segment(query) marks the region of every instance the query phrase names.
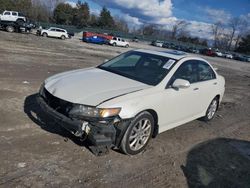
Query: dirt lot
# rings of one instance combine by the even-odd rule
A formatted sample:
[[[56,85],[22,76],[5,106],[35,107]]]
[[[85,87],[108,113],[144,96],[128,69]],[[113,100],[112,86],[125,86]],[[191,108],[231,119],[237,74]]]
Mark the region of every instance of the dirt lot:
[[[219,111],[213,122],[207,123],[197,120],[161,134],[151,141],[145,152],[136,156],[127,156],[115,151],[110,151],[108,155],[96,157],[81,142],[62,130],[52,122],[44,124],[37,120],[36,114],[40,112],[35,100],[35,96],[43,80],[49,76],[62,71],[98,65],[105,60],[129,49],[83,43],[77,38],[65,41],[54,39],[37,37],[33,35],[17,34],[11,34],[4,32],[0,32],[0,159],[0,187],[106,187],[203,187],[207,186],[216,187],[250,187],[250,181],[250,64],[218,58],[208,58],[212,64],[219,68],[219,72],[226,78],[226,93]],[[132,48],[155,48],[145,44],[132,44]]]

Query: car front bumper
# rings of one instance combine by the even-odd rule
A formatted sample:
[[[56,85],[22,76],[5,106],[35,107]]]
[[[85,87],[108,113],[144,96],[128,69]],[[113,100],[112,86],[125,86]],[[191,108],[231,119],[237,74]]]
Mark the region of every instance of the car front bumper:
[[[49,106],[41,95],[37,95],[37,101],[39,105],[46,114],[51,117],[56,121],[56,123],[70,132],[74,135],[78,137],[81,137],[86,136],[88,140],[89,140],[91,145],[96,146],[104,146],[108,148],[115,147],[119,147],[120,145],[121,140],[131,121],[131,119],[122,120],[114,117],[113,121],[109,121],[108,123],[98,122],[99,121],[94,122],[90,122],[79,120],[72,119],[58,112]]]

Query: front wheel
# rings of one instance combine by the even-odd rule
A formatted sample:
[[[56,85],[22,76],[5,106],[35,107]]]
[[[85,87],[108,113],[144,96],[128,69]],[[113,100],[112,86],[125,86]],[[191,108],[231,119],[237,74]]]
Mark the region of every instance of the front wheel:
[[[217,97],[213,99],[208,108],[206,112],[206,114],[202,119],[207,122],[208,121],[212,120],[214,117],[218,107],[219,103],[219,101]]]
[[[20,26],[21,26],[26,22],[22,19],[19,19],[15,22]]]
[[[66,38],[63,34],[61,37],[62,40],[65,40]]]
[[[144,150],[153,134],[154,124],[154,120],[152,116],[149,112],[143,112],[138,115],[135,118],[130,124],[124,136],[123,137],[120,148],[125,154],[134,155],[138,154],[139,153]]]
[[[127,44],[124,46],[127,48],[130,46]]]

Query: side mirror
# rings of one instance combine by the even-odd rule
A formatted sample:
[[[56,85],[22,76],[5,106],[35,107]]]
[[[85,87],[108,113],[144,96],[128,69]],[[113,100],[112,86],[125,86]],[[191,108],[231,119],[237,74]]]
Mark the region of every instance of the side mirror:
[[[108,59],[105,59],[104,62],[105,63],[109,61]]]
[[[172,87],[178,89],[183,89],[191,87],[190,86],[190,82],[187,80],[181,79],[177,79],[173,82]]]

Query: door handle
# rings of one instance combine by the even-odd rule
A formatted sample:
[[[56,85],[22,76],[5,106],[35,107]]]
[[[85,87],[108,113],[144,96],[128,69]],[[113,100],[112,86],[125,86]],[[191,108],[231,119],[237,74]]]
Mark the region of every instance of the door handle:
[[[213,85],[217,85],[217,82],[214,82]]]
[[[199,88],[195,88],[193,89],[194,91],[199,90]]]

